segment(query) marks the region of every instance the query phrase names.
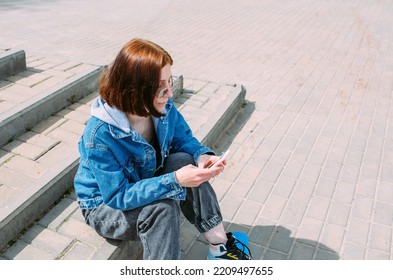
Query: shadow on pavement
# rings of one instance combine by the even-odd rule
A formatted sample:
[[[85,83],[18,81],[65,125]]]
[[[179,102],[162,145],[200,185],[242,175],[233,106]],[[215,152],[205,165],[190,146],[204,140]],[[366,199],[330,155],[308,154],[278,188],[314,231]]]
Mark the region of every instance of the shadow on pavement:
[[[247,92],[246,95],[246,99],[244,103],[235,116],[234,115],[232,121],[226,130],[222,132],[222,133],[212,148],[216,151],[223,151],[227,150],[236,136],[241,130],[247,122],[251,117],[255,110],[255,102],[251,102],[247,100]]]
[[[313,240],[298,238],[294,238],[290,229],[280,225],[256,225],[251,227],[246,225],[240,225],[235,223],[225,222],[227,231],[239,231],[248,234],[249,238],[249,246],[252,253],[253,259],[276,260],[338,260],[339,256],[337,252],[325,245],[317,241]]]
[[[249,235],[249,246],[253,260],[339,260],[339,254],[327,246],[319,242],[312,240],[291,237],[291,231],[283,226],[276,226],[272,225],[264,226],[258,225],[251,227],[228,222],[223,222],[228,232],[240,231]],[[184,257],[185,260],[205,260],[207,255],[208,247],[206,240],[202,234],[195,234],[198,235],[197,239],[187,251]],[[196,233],[196,230],[189,230],[193,226],[183,224],[183,227],[188,227],[188,235],[192,232]]]
[[[250,244],[254,259],[277,260],[338,260],[339,258],[338,253],[323,244],[313,240],[304,239],[291,237],[291,231],[283,226],[262,226],[258,225],[252,227],[249,234]]]

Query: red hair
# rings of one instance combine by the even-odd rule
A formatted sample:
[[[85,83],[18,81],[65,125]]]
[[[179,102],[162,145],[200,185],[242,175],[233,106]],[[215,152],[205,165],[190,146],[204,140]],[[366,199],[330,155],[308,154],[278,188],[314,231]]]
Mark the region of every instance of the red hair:
[[[115,107],[123,112],[146,117],[150,115],[157,117],[162,116],[162,113],[157,111],[153,104],[154,98],[159,88],[160,77],[162,68],[168,64],[172,65],[173,61],[168,52],[158,45],[150,41],[137,38],[130,41],[122,48],[112,64],[108,68],[101,77],[99,89],[101,97],[112,107]]]

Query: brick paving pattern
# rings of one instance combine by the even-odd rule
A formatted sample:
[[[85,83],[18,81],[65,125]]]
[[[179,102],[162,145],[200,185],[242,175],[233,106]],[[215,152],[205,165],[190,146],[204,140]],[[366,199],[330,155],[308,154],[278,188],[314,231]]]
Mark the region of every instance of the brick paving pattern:
[[[241,230],[249,233],[254,257],[260,259],[393,259],[392,229],[393,225],[393,114],[392,106],[393,78],[393,2],[389,0],[312,1],[308,0],[182,1],[178,0],[148,1],[125,0],[113,1],[40,1],[26,0],[1,3],[0,50],[13,47],[26,50],[26,54],[96,65],[107,65],[125,42],[134,37],[143,37],[157,42],[171,53],[175,61],[173,74],[208,81],[244,84],[247,90],[247,102],[229,130],[224,132],[214,148],[218,151],[231,150],[228,169],[212,182],[219,196],[227,227],[231,230]],[[206,252],[204,241],[191,227],[184,223],[182,245],[185,259],[204,259]],[[34,151],[29,149],[30,156],[35,157]]]

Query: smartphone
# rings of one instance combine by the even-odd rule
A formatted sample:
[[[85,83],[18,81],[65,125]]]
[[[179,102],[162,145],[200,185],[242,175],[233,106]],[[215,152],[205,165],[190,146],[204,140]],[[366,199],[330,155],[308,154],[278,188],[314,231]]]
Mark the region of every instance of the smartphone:
[[[205,168],[210,168],[217,165],[218,164],[224,160],[227,156],[230,150],[228,150],[220,156],[215,162],[213,162],[208,166]]]

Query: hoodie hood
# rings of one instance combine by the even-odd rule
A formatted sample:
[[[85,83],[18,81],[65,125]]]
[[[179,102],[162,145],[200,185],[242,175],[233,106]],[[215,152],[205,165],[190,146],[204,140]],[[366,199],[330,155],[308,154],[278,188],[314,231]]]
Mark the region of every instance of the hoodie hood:
[[[109,124],[118,128],[127,133],[130,133],[132,129],[129,123],[129,121],[125,113],[121,111],[114,107],[109,106],[100,96],[96,98],[91,106],[91,115]]]
[[[125,113],[121,111],[114,107],[109,106],[104,99],[100,96],[94,100],[91,106],[91,115],[113,126],[118,128],[126,133],[131,133],[133,130]],[[165,115],[172,106],[172,101],[169,100],[163,112]],[[158,119],[153,117],[153,124],[156,129],[158,124]]]

